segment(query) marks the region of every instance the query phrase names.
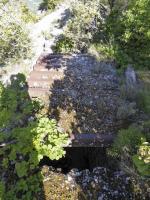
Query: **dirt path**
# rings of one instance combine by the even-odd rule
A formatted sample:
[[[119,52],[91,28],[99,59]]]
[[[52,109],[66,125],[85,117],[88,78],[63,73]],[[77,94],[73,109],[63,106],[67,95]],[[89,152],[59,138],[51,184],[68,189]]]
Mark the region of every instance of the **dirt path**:
[[[45,52],[48,53],[52,53],[52,49],[51,48],[54,43],[55,40],[58,35],[62,34],[63,30],[63,27],[59,26],[59,22],[66,20],[67,16],[69,12],[69,3],[66,1],[64,1],[55,11],[49,14],[42,19],[37,23],[32,26],[31,33],[30,32],[31,39],[33,43],[33,50],[35,54],[35,60],[39,57],[41,53]]]

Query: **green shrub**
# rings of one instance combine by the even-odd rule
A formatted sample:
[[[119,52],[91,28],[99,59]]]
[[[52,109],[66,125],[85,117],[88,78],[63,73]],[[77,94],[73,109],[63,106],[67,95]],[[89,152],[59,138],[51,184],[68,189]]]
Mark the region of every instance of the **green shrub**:
[[[27,90],[27,86],[24,75],[20,74],[11,77],[11,84],[5,87],[1,84],[0,91],[0,144],[5,144],[0,150],[0,174],[2,173],[6,175],[5,179],[2,179],[0,183],[0,198],[5,200],[10,199],[21,199],[25,200],[30,199],[38,199],[40,194],[42,193],[42,175],[40,174],[39,165],[40,160],[45,156],[46,156],[53,160],[57,160],[66,154],[62,146],[67,142],[67,135],[58,131],[57,125],[55,120],[48,118],[45,114],[44,116],[40,115],[41,107],[37,101],[32,101],[29,96]]]
[[[150,23],[150,0],[134,0],[129,3],[129,4],[127,8],[121,14],[120,10],[114,8],[106,22],[107,28],[106,32],[107,38],[111,38],[112,44],[114,47],[115,53],[114,55],[119,62],[123,65],[123,64],[132,63],[136,66],[139,67],[144,67],[149,68],[150,60],[149,54],[150,46],[150,36],[149,27],[146,25]]]
[[[110,47],[108,44],[94,43],[90,45],[88,52],[92,54],[92,55],[94,54],[98,57],[96,58],[105,59],[112,59],[116,58],[114,56],[114,47],[110,45]]]
[[[24,31],[26,30],[22,30],[22,27],[16,23],[10,23],[9,25],[4,27],[0,29],[0,34],[4,37],[0,38],[0,47],[1,45],[0,52],[0,64],[3,64],[7,62],[11,59],[15,60],[21,58],[26,58],[27,54],[28,55],[30,48],[29,46],[30,40],[29,40],[27,32]]]

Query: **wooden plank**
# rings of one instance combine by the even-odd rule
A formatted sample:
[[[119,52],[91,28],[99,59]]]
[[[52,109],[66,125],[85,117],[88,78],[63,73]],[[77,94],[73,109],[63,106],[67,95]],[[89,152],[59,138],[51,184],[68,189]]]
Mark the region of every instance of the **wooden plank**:
[[[28,83],[29,88],[39,88],[39,90],[43,88],[44,89],[50,89],[50,87],[54,81],[49,79],[50,80],[42,80],[44,79],[38,80],[31,80],[33,79],[30,80],[29,78]]]
[[[50,92],[49,89],[41,88],[30,88],[29,87],[28,92],[31,98],[32,97],[39,97],[49,95]]]
[[[66,146],[64,147],[104,147],[106,148],[111,146],[115,138],[115,135],[111,134],[104,135],[100,134],[96,134],[92,133],[94,134],[76,134],[71,136],[70,140]]]
[[[48,61],[52,61],[53,63],[53,61],[61,59],[62,60],[66,60],[67,58],[67,60],[74,57],[74,56],[79,57],[85,57],[83,58],[89,57],[94,58],[94,56],[87,54],[82,54],[82,56],[79,52],[79,54],[51,54],[47,53],[49,54],[45,53],[47,54],[43,54],[37,59],[36,64],[40,64],[39,65],[48,63]]]
[[[64,147],[71,147],[69,148],[74,147],[99,147],[106,148],[111,146],[115,138],[115,136],[113,135],[108,135],[92,134],[75,134],[77,135],[72,135],[68,141],[68,144],[63,146]],[[12,140],[12,141],[1,143],[0,144],[0,148],[2,148],[8,145],[12,144],[17,143],[17,140]]]

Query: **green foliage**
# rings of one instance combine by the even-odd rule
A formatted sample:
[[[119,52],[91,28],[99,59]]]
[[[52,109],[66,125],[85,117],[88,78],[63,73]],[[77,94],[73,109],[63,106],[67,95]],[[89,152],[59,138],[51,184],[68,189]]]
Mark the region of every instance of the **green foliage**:
[[[0,185],[0,191],[5,190],[5,194],[4,199],[22,199],[26,200],[35,199],[40,195],[42,186],[42,176],[39,172],[39,163],[42,158],[46,156],[53,160],[55,159],[57,160],[66,154],[62,146],[67,142],[67,135],[58,131],[57,125],[54,120],[50,119],[46,116],[42,116],[38,114],[42,108],[37,101],[32,101],[29,96],[27,91],[27,87],[26,83],[25,78],[21,73],[17,76],[13,76],[11,79],[11,84],[5,87],[1,84],[0,91],[0,108],[2,112],[0,114],[0,143],[13,141],[11,144],[4,146],[0,152],[0,170],[5,174],[7,174],[6,182]],[[1,194],[0,198],[2,198],[2,191]],[[4,188],[3,185],[5,185],[5,189]]]
[[[140,129],[139,128],[139,127],[130,126],[128,129],[124,129],[120,130],[116,139],[114,143],[113,148],[116,149],[121,155],[121,151],[122,153],[124,149],[125,148],[129,150],[131,154],[134,154],[137,150],[138,146],[141,142],[141,138],[144,138],[144,135],[142,134]]]
[[[43,0],[43,1],[40,5],[39,9],[42,10],[50,10],[51,11],[55,9],[55,8],[61,0]]]
[[[20,58],[25,58],[29,55],[30,49],[30,40],[29,38],[27,29],[22,19],[20,18],[22,17],[20,9],[19,5],[12,1],[13,2],[9,2],[5,7],[3,6],[0,10],[0,16],[1,18],[0,23],[0,64],[4,64],[10,61],[10,60],[14,60],[15,61]]]
[[[24,31],[21,26],[16,23],[10,23],[9,25],[4,27],[0,27],[0,35],[2,36],[0,39],[0,47],[1,45],[0,52],[0,64],[6,63],[8,60],[13,59],[18,59],[22,57],[25,58],[27,55],[29,51],[29,41],[30,43],[27,32]]]
[[[106,34],[109,39],[114,47],[114,52],[115,50],[114,56],[120,63],[120,64],[124,65],[128,63],[133,63],[135,66],[140,67],[145,67],[149,68],[150,59],[149,55],[150,45],[150,40],[149,27],[146,25],[150,23],[150,1],[148,0],[134,0],[129,3],[129,4],[127,8],[121,13],[119,9],[114,8],[111,13],[107,20],[106,24],[107,26]]]
[[[11,185],[9,186],[9,190],[5,194],[3,199],[13,199],[17,200],[21,199],[25,200],[36,199],[40,199],[41,195],[40,188],[42,187],[41,183],[42,179],[42,175],[37,173],[35,175],[29,176],[25,178],[19,178],[21,179],[17,180],[16,185]]]
[[[114,52],[115,54],[114,49],[114,47],[110,44],[109,46],[109,44],[93,43],[92,43],[89,48],[89,52],[92,54],[98,55],[97,56],[98,58],[103,59],[110,59],[114,58]]]
[[[34,129],[32,130],[33,132],[36,136],[33,141],[33,144],[38,153],[38,158],[40,158],[40,159],[44,156],[46,156],[50,158],[52,160],[56,159],[57,160],[61,158],[64,154],[65,153],[62,147],[63,144],[65,144],[67,137],[68,136],[57,131],[56,124],[55,120],[50,120],[47,118],[41,118],[38,123],[38,126]]]

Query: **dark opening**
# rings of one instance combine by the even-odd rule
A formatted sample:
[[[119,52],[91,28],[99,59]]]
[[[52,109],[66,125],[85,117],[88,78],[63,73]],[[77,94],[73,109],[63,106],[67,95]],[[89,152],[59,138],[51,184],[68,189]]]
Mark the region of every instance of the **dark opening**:
[[[87,169],[91,170],[96,167],[101,166],[106,166],[107,163],[106,150],[105,148],[97,147],[69,147],[64,149],[67,151],[65,157],[57,161],[58,160],[51,160],[47,157],[44,157],[40,163],[40,166],[46,165],[51,166],[55,169],[60,169],[63,173],[67,173],[68,172],[72,169],[74,168],[78,168],[80,170]]]

